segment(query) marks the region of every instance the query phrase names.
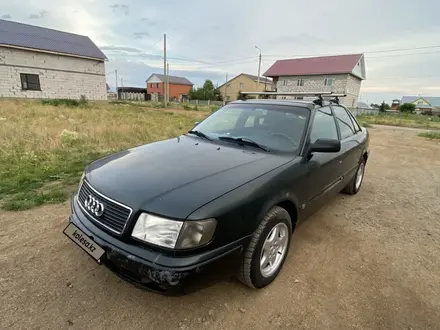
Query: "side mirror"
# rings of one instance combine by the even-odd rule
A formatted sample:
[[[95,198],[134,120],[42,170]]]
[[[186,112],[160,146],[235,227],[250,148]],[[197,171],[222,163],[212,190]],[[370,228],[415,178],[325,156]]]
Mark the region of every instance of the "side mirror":
[[[309,149],[309,153],[316,152],[321,152],[325,153],[338,152],[341,150],[341,144],[339,140],[335,139],[319,139],[312,144]]]

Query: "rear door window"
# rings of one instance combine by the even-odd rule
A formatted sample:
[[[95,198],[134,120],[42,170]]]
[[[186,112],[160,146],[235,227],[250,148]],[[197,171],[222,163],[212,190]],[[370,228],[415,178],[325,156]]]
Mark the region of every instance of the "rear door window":
[[[337,106],[332,106],[335,114],[340,131],[341,137],[341,139],[344,139],[354,135],[356,131],[352,121],[349,115],[344,108]]]

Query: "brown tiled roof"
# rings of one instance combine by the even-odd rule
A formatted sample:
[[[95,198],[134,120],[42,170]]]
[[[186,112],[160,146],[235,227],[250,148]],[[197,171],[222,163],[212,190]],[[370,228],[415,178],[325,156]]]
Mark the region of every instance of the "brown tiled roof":
[[[328,74],[334,74],[351,73],[356,65],[362,57],[362,54],[351,54],[349,55],[328,56],[322,57],[300,58],[296,59],[278,60],[264,73],[264,76],[270,77],[285,76],[315,75]]]

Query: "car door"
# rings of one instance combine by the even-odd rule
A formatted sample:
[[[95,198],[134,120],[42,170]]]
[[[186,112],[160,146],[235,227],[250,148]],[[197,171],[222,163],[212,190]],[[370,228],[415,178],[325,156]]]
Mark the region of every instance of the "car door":
[[[306,185],[307,187],[307,200],[304,206],[306,214],[311,214],[324,203],[329,198],[338,192],[342,189],[341,182],[341,178],[343,174],[341,166],[343,154],[342,152],[326,153],[318,152],[314,152],[305,156],[307,171]],[[316,110],[314,116],[307,143],[309,145],[322,138],[331,139],[339,139],[338,131],[335,118],[329,105]]]
[[[343,174],[343,181],[346,183],[352,178],[355,173],[362,155],[362,147],[357,135],[360,134],[360,127],[353,122],[352,118],[346,109],[342,106],[332,105],[332,107],[337,123],[341,139],[341,151],[343,155],[342,163],[341,163]]]

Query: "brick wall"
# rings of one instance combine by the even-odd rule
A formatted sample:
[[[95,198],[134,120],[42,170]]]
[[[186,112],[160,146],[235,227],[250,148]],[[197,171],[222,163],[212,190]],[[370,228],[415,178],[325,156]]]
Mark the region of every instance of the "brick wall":
[[[103,61],[84,59],[50,54],[31,51],[0,47],[0,97],[41,98],[65,98],[78,99],[84,94],[88,100],[106,100],[107,96],[105,72],[105,65]],[[22,90],[20,73],[36,74],[39,75],[41,91]]]
[[[341,98],[342,103],[347,106],[356,106],[361,84],[361,80],[349,74],[344,74],[340,75],[328,75],[306,76],[279,76],[277,83],[277,92],[323,92],[346,93],[348,97]],[[332,86],[325,86],[324,82],[326,78],[334,78]],[[298,86],[298,79],[304,79],[304,86]],[[294,98],[290,97],[286,96],[286,98]]]
[[[153,94],[151,93],[162,95],[163,93],[163,83],[147,83],[146,89],[148,94]],[[171,88],[171,83],[170,86]]]
[[[182,94],[188,94],[191,89],[192,86],[189,85],[173,84],[170,83],[169,90],[169,98],[175,98],[180,99]],[[147,93],[149,94],[153,93],[161,95],[163,94],[163,83],[147,83]]]

